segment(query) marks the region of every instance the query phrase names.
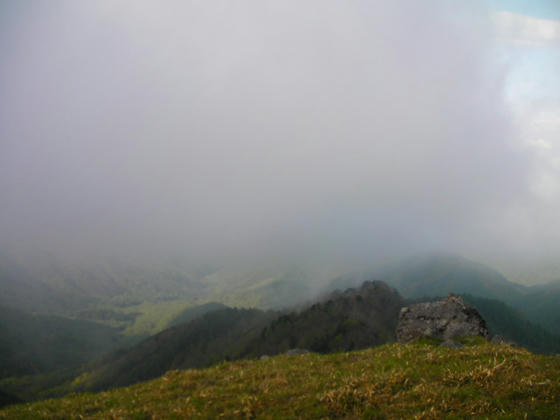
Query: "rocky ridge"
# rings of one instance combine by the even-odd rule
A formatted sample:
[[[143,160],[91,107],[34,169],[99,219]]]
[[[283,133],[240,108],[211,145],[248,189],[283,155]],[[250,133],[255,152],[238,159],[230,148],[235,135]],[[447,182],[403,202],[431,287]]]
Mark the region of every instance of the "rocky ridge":
[[[443,341],[444,345],[452,347],[457,346],[453,339],[471,336],[480,336],[488,339],[488,331],[485,321],[476,309],[466,304],[461,297],[451,294],[447,298],[434,302],[415,304],[401,309],[396,330],[397,341],[404,343],[410,342],[416,339],[425,337]]]

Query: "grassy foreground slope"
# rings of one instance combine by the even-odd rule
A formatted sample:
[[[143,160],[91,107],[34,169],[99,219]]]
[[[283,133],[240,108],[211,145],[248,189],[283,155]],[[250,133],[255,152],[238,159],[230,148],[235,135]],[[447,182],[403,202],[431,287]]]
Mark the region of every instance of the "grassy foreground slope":
[[[535,355],[521,348],[479,342],[459,349],[440,348],[427,344],[390,344],[362,351],[324,355],[276,356],[266,360],[229,362],[201,370],[171,371],[158,379],[102,393],[73,395],[64,398],[8,407],[0,412],[0,418],[19,419],[58,418],[155,418],[200,418],[205,419],[228,418],[363,418],[378,419],[423,418],[427,419],[456,418],[551,419],[560,418],[560,356]]]

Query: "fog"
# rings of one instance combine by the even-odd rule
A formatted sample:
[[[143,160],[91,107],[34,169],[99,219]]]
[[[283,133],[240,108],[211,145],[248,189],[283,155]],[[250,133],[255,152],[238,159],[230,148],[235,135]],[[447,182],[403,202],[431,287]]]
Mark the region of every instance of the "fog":
[[[80,2],[72,1],[4,1],[0,6],[0,246],[4,249],[41,249],[65,258],[118,256],[151,257],[184,256],[205,261],[274,259],[364,261],[420,252],[445,251],[488,260],[553,255],[558,250],[560,229],[555,221],[559,202],[555,195],[543,198],[534,187],[541,149],[527,147],[516,114],[505,94],[512,63],[500,48],[493,12],[482,2],[291,1],[111,1]]]

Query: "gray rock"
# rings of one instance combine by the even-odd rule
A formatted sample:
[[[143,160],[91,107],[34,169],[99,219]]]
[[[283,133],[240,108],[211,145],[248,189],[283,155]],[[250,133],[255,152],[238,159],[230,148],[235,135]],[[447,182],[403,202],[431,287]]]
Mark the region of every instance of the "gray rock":
[[[488,339],[488,332],[485,322],[476,309],[467,305],[461,297],[450,294],[447,298],[436,302],[424,303],[414,305],[400,309],[399,320],[396,331],[397,341],[406,343],[422,337],[429,337],[446,341],[456,338],[471,336],[481,336]]]
[[[271,357],[265,354],[260,356],[260,360],[266,360],[270,358]]]
[[[305,349],[293,348],[295,349],[291,349],[287,350],[285,354],[288,355],[298,355],[310,353],[310,351],[306,349]]]

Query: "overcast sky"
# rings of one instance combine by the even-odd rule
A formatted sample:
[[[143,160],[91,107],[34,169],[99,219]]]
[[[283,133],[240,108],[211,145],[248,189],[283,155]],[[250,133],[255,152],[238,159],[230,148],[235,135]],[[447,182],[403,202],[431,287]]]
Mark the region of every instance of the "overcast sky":
[[[494,1],[265,1],[124,1],[0,0],[0,244],[3,248],[46,249],[59,255],[188,255],[194,258],[305,257],[365,259],[422,252],[449,251],[481,259],[553,256],[560,250],[560,20],[556,1],[538,2]]]

